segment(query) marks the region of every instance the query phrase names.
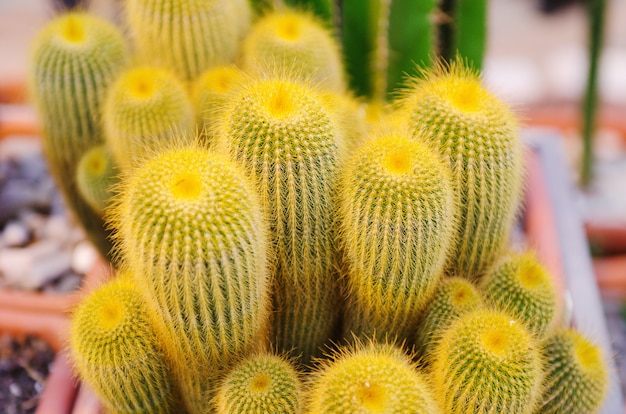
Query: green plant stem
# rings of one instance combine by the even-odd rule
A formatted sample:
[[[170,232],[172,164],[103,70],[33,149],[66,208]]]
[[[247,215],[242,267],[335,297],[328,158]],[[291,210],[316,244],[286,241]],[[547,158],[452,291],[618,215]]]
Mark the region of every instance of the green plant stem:
[[[593,138],[597,115],[597,79],[599,62],[599,58],[602,46],[603,34],[603,26],[605,10],[605,0],[589,0],[588,5],[589,27],[589,63],[587,85],[583,105],[583,154],[581,176],[580,183],[583,188],[587,188],[591,182],[593,177],[593,161],[594,157],[593,144]]]
[[[487,34],[487,0],[455,0],[458,2],[455,19],[455,24],[456,30],[454,43],[455,47],[454,53],[465,59],[470,66],[474,69],[480,71],[482,64],[486,42]],[[454,55],[449,57],[454,59]]]
[[[438,56],[444,61],[449,63],[454,56],[455,44],[455,19],[458,0],[441,0],[440,5],[440,15],[438,25]]]

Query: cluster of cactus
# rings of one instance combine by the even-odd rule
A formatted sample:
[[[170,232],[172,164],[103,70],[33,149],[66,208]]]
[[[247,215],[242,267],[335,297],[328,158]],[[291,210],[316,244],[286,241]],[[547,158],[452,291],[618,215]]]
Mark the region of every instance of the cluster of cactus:
[[[73,314],[70,350],[78,376],[91,385],[111,412],[322,413],[419,412],[527,413],[581,406],[589,413],[601,406],[608,385],[604,357],[600,348],[560,322],[557,295],[547,272],[530,252],[512,252],[507,243],[521,198],[523,153],[514,114],[482,86],[478,73],[462,59],[436,64],[409,79],[393,103],[384,104],[386,92],[401,64],[390,60],[370,78],[380,92],[367,95],[353,84],[360,76],[348,67],[354,64],[355,15],[377,11],[368,39],[377,53],[403,50],[393,29],[414,9],[405,2],[342,2],[343,52],[328,25],[310,10],[261,6],[256,18],[247,1],[211,0],[124,0],[131,47],[114,27],[82,12],[62,16],[43,31],[35,46],[32,77],[33,95],[40,111],[47,152],[74,210],[117,268],[118,276],[85,298]],[[334,13],[329,1],[314,1],[311,9],[329,18]],[[427,44],[436,37],[430,27]],[[564,385],[575,380],[575,391]],[[436,7],[421,5],[421,13]]]

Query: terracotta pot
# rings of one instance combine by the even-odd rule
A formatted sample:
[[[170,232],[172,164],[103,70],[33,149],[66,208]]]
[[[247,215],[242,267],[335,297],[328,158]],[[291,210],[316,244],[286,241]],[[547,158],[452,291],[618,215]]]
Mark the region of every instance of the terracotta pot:
[[[8,75],[6,74],[0,78],[0,103],[7,104],[20,104],[27,101],[28,95],[24,77],[13,75]]]
[[[20,135],[35,136],[39,134],[39,126],[34,109],[30,106],[26,105],[10,105],[0,104],[0,139],[12,135]]]

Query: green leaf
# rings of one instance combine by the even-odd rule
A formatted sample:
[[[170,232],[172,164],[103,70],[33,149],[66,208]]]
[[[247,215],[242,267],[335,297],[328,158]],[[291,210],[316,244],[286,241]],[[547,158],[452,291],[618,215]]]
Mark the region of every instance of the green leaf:
[[[344,0],[342,4],[341,27],[341,36],[344,58],[344,63],[348,76],[351,89],[359,96],[371,98],[373,91],[373,79],[372,58],[375,42],[376,25],[373,11],[377,9],[375,1],[361,0]]]
[[[457,54],[476,70],[480,70],[482,66],[486,41],[487,5],[487,0],[458,0],[458,4],[456,12],[456,48]]]

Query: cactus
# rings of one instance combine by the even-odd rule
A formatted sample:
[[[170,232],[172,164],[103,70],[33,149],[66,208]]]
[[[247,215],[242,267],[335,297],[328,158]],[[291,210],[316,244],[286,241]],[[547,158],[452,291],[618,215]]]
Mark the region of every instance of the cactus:
[[[122,275],[102,286],[85,298],[73,313],[71,324],[70,345],[71,357],[76,371],[81,379],[93,389],[108,410],[115,413],[173,413],[176,393],[164,354],[160,347],[160,341],[151,322],[148,310],[140,292],[134,284],[132,278],[126,275]]]
[[[257,194],[243,171],[223,157],[190,144],[165,148],[147,160],[121,183],[117,202],[111,209],[111,222],[115,228],[119,247],[138,282],[162,320],[163,340],[183,391],[189,409],[195,412],[208,404],[211,380],[236,359],[263,346],[268,327],[270,289],[267,268],[267,230]]]
[[[115,164],[110,151],[105,145],[99,145],[86,152],[80,160],[77,169],[77,175],[76,180],[79,193],[90,206],[102,217],[106,208],[109,204],[113,195],[113,187],[118,181],[118,177]]]
[[[432,299],[419,322],[417,330],[415,343],[420,355],[426,362],[430,362],[431,358],[431,353],[435,346],[436,342],[450,325],[460,316],[483,307],[483,299],[477,288],[465,278],[456,277],[442,279]]]
[[[546,374],[543,403],[537,412],[548,414],[564,413],[581,414],[598,413],[607,393],[609,380],[605,358],[600,347],[591,341],[587,337],[572,329],[561,329],[546,339],[543,349],[545,357]]]
[[[196,115],[196,124],[197,128],[201,133],[202,140],[207,146],[211,145],[214,138],[217,119],[219,119],[219,112],[222,108],[227,100],[229,94],[241,84],[245,79],[244,73],[234,65],[227,66],[219,66],[205,72],[194,82],[192,90],[192,99]]]
[[[278,78],[256,80],[246,84],[230,99],[219,122],[217,141],[218,148],[243,164],[257,184],[270,219],[271,243],[275,250],[274,315],[274,331],[272,335],[279,352],[293,352],[301,355],[301,362],[307,363],[311,357],[320,355],[320,348],[333,334],[338,317],[336,309],[339,298],[334,267],[335,246],[332,222],[334,209],[333,196],[342,143],[342,138],[327,105],[315,90],[295,81]]]
[[[553,329],[557,321],[557,294],[552,278],[545,268],[540,264],[534,254],[530,251],[522,254],[511,253],[502,257],[482,278],[480,286],[487,302],[515,317],[525,322],[527,326],[537,337],[541,337]]]
[[[287,413],[296,414],[301,412],[302,394],[300,379],[291,362],[282,357],[271,354],[259,354],[248,357],[236,365],[222,381],[216,398],[217,414],[234,414],[247,413],[254,414],[277,413]]]
[[[68,206],[74,213],[90,239],[104,256],[110,258],[111,243],[102,219],[82,198],[77,190],[76,169],[79,161],[86,151],[104,142],[100,114],[103,99],[107,89],[120,69],[125,65],[128,58],[128,51],[121,32],[110,23],[84,13],[63,14],[51,22],[41,31],[34,42],[29,77],[30,92],[39,115],[44,150],[51,172],[65,199]]]
[[[457,318],[441,337],[433,351],[433,362],[431,366],[431,376],[440,407],[447,413],[532,413],[539,400],[543,375],[542,361],[537,340],[522,324],[503,313],[487,310],[477,310]]]
[[[147,151],[152,146],[156,146],[171,139],[175,136],[191,136],[194,121],[191,104],[183,85],[172,73],[160,68],[148,66],[133,67],[123,72],[111,87],[105,103],[103,117],[106,141],[121,169],[128,169],[144,156],[143,152]]]
[[[433,145],[448,160],[453,172],[453,180],[456,186],[456,201],[461,210],[455,253],[450,256],[449,273],[476,279],[502,252],[505,247],[522,194],[523,162],[523,147],[517,135],[516,120],[505,105],[483,88],[477,75],[463,65],[462,61],[456,61],[447,68],[441,66],[427,74],[424,80],[414,80],[413,84],[406,92],[401,106],[408,111],[410,131]]]
[[[385,333],[401,340],[413,335],[411,331],[433,294],[446,261],[454,230],[456,208],[449,169],[438,154],[416,140],[412,140],[402,124],[382,128],[360,148],[342,169],[340,183],[339,221],[342,245],[349,266],[348,289],[352,298],[347,317],[349,329],[359,336]]]
[[[206,70],[214,66],[232,63],[237,55],[242,31],[246,26],[242,20],[246,15],[238,11],[237,2],[229,0],[185,0],[181,1],[167,0],[126,0],[125,5],[126,16],[131,34],[134,39],[139,60],[144,63],[162,66],[175,71],[178,76],[190,82]]]
[[[301,80],[311,80],[335,92],[340,92],[345,89],[343,68],[339,48],[335,40],[327,28],[311,14],[299,11],[287,10],[268,13],[256,22],[242,46],[241,67],[253,75],[261,75],[279,69],[283,72],[291,74]]]
[[[407,356],[396,346],[371,342],[363,346],[358,340],[353,349],[345,349],[337,353],[332,360],[323,362],[317,372],[313,372],[305,397],[307,408],[306,412],[318,414],[397,413],[436,414],[441,412],[437,406],[425,376],[419,372]]]

